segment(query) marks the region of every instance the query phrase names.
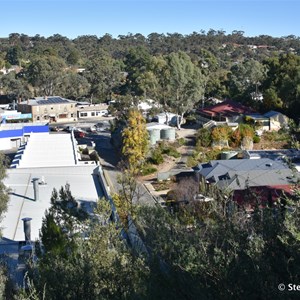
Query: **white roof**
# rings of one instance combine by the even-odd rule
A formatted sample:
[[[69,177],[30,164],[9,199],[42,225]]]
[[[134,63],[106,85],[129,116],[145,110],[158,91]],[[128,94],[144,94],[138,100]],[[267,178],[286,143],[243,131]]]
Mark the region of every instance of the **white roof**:
[[[75,142],[72,138],[71,134],[61,134],[39,133],[31,133],[26,146],[23,154],[19,156],[20,159],[17,168],[40,167],[68,166],[74,166],[76,163],[76,158],[77,152]]]
[[[39,239],[39,231],[42,225],[42,220],[46,209],[49,209],[51,195],[54,187],[58,190],[67,183],[69,183],[71,192],[74,197],[82,202],[94,203],[103,196],[102,190],[100,186],[98,178],[94,171],[97,167],[90,165],[84,165],[82,166],[32,168],[7,169],[7,177],[4,181],[5,185],[10,188],[10,198],[7,211],[3,220],[1,223],[3,238],[16,241],[24,241],[23,223],[21,218],[28,217],[32,218],[31,225],[31,240]],[[33,178],[39,178],[39,182],[43,178],[46,184],[39,184],[39,201],[34,201]]]
[[[156,122],[150,122],[152,123],[147,123],[146,126],[147,130],[159,129],[162,130],[160,129],[164,129],[173,128],[170,126],[165,124],[161,124]]]

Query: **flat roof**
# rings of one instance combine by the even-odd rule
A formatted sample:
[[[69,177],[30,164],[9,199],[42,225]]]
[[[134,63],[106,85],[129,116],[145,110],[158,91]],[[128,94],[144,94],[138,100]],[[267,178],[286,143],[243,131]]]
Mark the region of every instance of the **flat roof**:
[[[29,99],[25,101],[23,101],[19,104],[25,104],[33,106],[40,105],[48,105],[61,104],[78,103],[75,101],[67,99],[57,96],[50,96],[48,97],[36,97],[33,99]]]
[[[31,225],[31,240],[39,239],[39,232],[41,228],[44,215],[46,210],[50,208],[50,200],[52,192],[55,187],[58,190],[68,182],[71,192],[75,199],[89,206],[103,196],[103,193],[97,176],[95,172],[98,166],[92,165],[75,165],[77,166],[54,167],[32,168],[19,168],[7,170],[7,176],[4,180],[4,184],[10,189],[10,198],[7,211],[1,223],[2,233],[4,238],[14,241],[24,241],[23,223],[21,218],[28,217],[32,218]],[[34,201],[33,179],[38,177],[40,183],[43,179],[46,184],[39,184],[39,201]]]
[[[67,133],[61,134],[51,134],[47,132],[45,133],[31,133],[27,143],[22,154],[18,154],[15,158],[19,160],[17,168],[40,167],[68,166],[72,166],[76,165],[76,155],[77,155],[75,142],[72,138],[71,134]]]

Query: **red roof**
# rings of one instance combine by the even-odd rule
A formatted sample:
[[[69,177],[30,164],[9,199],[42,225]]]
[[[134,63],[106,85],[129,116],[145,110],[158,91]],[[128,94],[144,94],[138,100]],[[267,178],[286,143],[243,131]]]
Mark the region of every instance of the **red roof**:
[[[291,197],[294,193],[295,186],[289,185],[276,185],[272,186],[265,186],[251,187],[245,190],[238,190],[234,191],[233,198],[238,204],[244,206],[253,207],[258,200],[260,205],[260,206],[264,207],[269,201],[276,202],[285,195],[286,196]]]
[[[248,114],[255,113],[255,111],[254,110],[239,103],[231,100],[227,100],[225,101],[220,103],[212,106],[206,107],[202,109],[198,109],[198,113],[208,115],[212,117],[223,115],[221,116],[231,116],[244,114]]]

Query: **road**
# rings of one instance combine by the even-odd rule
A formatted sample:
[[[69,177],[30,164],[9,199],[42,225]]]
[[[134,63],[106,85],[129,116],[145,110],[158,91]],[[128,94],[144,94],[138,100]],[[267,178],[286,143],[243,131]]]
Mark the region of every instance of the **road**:
[[[111,144],[110,141],[110,132],[106,131],[95,134],[91,133],[87,133],[86,137],[78,140],[79,144],[90,143],[92,140],[95,144],[95,149],[98,153],[101,159],[100,162],[102,166],[106,176],[108,178],[109,183],[112,193],[118,193],[122,188],[119,182],[119,178],[120,178],[122,174],[117,167],[120,160],[120,156]],[[151,206],[156,204],[156,200],[142,183],[138,183],[134,199],[134,202],[145,205],[151,205]]]

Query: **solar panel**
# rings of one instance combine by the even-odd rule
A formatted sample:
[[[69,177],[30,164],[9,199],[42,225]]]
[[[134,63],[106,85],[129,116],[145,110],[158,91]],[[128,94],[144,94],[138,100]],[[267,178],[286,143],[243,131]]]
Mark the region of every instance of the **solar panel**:
[[[43,100],[38,100],[37,103],[41,105],[53,104],[68,103],[69,103],[69,101],[65,99],[58,97],[48,97],[47,99]]]

